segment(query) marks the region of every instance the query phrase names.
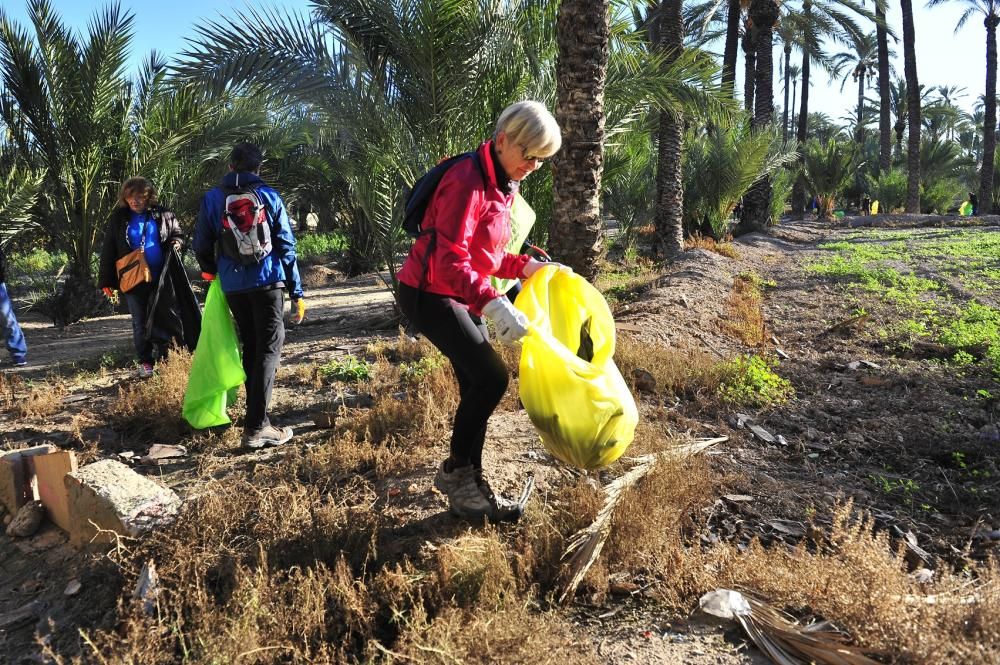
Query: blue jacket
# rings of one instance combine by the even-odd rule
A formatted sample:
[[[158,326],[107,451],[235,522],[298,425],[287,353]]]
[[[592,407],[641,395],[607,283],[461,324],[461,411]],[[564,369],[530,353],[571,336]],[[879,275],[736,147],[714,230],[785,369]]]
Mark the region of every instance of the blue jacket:
[[[282,199],[276,191],[265,184],[257,174],[230,172],[223,177],[220,186],[208,191],[203,197],[195,228],[192,246],[202,271],[217,275],[223,291],[228,294],[270,287],[279,283],[287,288],[293,299],[304,297],[296,261],[295,247],[296,243]],[[226,195],[223,188],[236,186],[238,180],[239,186],[254,186],[266,206],[271,229],[272,250],[257,266],[244,266],[217,251],[218,239],[222,226],[223,211]]]

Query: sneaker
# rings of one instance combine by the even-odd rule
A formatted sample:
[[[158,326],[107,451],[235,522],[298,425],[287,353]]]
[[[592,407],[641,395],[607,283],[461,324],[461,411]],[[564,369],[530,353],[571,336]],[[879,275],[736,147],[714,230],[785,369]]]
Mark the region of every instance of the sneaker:
[[[268,425],[250,434],[244,434],[242,445],[246,448],[253,449],[259,449],[267,447],[279,446],[288,442],[293,436],[293,431],[291,427],[276,427],[272,425]]]
[[[13,359],[11,364],[15,367],[23,367],[27,365],[27,361],[26,359],[16,360],[18,359]]]
[[[441,462],[434,479],[434,486],[448,497],[450,513],[458,517],[477,519],[484,517],[494,520],[497,516],[498,506],[495,496],[482,476],[481,469],[477,469],[470,464],[453,469],[450,473],[445,470],[445,463]]]
[[[137,374],[139,378],[147,378],[152,377],[154,373],[154,369],[152,364],[148,363],[140,363],[137,369]]]

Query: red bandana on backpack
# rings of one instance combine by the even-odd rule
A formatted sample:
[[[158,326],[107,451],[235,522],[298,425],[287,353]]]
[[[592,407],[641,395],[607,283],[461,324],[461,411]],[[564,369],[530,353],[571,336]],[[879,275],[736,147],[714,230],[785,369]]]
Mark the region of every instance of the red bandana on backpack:
[[[240,187],[237,176],[236,186],[224,189],[226,195],[222,221],[222,232],[219,240],[222,253],[243,265],[256,265],[271,252],[270,226],[266,206],[257,190],[251,187]]]

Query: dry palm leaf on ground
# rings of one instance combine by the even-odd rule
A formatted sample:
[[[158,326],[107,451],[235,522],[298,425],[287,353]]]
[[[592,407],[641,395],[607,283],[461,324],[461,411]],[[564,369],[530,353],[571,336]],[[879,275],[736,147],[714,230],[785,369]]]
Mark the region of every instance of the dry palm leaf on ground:
[[[611,519],[625,490],[635,485],[653,469],[659,461],[666,459],[676,460],[692,456],[728,439],[728,436],[708,439],[698,439],[692,443],[674,447],[662,452],[629,459],[636,465],[622,476],[607,484],[604,488],[606,496],[604,504],[593,523],[573,535],[562,558],[567,561],[569,582],[560,597],[560,602],[565,602],[573,597],[577,588],[589,569],[597,559],[610,532]]]
[[[865,654],[875,652],[848,645],[849,636],[825,620],[803,627],[790,617],[757,599],[729,589],[718,589],[702,596],[699,603],[702,610],[717,617],[737,621],[756,646],[778,665],[878,665],[878,661],[873,660]]]

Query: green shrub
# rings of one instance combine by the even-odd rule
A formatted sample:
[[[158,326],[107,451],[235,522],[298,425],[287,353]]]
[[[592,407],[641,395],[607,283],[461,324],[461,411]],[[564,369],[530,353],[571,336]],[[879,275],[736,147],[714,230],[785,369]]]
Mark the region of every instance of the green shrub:
[[[354,382],[370,379],[371,368],[370,364],[364,360],[358,360],[354,355],[349,355],[342,358],[335,358],[322,365],[318,368],[318,372],[323,378],[348,382]]]
[[[879,201],[879,213],[889,213],[904,206],[908,185],[906,172],[900,169],[895,169],[882,173],[876,180],[869,175],[866,178],[872,199]]]
[[[25,277],[52,276],[68,262],[64,252],[50,252],[41,248],[37,248],[26,254],[14,253],[8,253],[8,271],[11,276]]]
[[[959,183],[951,179],[940,179],[928,187],[921,187],[921,210],[925,213],[945,214],[956,205],[962,192]]]
[[[344,252],[347,246],[347,238],[339,233],[329,233],[313,234],[302,234],[296,238],[296,254],[298,259],[304,262],[321,262],[332,258]]]
[[[789,381],[777,375],[766,360],[755,355],[737,357],[723,365],[723,376],[719,389],[720,398],[733,406],[749,406],[760,407],[784,403],[794,395],[794,390]]]

